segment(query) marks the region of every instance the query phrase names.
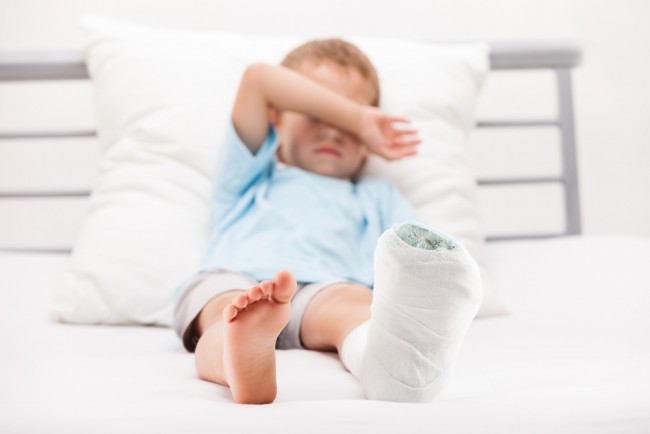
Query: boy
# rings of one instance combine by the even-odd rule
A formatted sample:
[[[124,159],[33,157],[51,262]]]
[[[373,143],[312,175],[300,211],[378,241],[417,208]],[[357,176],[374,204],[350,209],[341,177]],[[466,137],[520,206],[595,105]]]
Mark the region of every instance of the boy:
[[[432,399],[441,389],[466,331],[479,306],[482,294],[478,267],[461,244],[429,226],[417,221],[415,212],[393,184],[384,179],[358,179],[369,151],[391,160],[412,156],[420,142],[414,129],[395,129],[394,123],[409,121],[378,110],[380,92],[376,71],[366,56],[356,46],[338,39],[309,42],[293,50],[279,66],[256,64],[249,66],[241,80],[221,156],[215,173],[210,241],[199,271],[178,288],[174,325],[187,350],[194,353],[199,378],[229,387],[236,403],[271,403],[276,397],[275,349],[301,348],[322,351],[338,351],[344,366],[360,379],[367,396],[372,399],[418,402]]]

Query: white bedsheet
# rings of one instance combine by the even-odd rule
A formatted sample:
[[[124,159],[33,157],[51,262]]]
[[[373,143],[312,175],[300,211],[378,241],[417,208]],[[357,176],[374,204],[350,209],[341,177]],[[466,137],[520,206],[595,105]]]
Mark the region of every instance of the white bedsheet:
[[[233,405],[226,388],[196,379],[192,355],[184,351],[173,330],[164,328],[88,326],[51,324],[46,316],[53,279],[68,265],[69,256],[50,254],[0,253],[0,433],[154,433],[339,432],[516,433],[650,433],[650,239],[621,236],[586,236],[557,239],[501,242],[488,244],[489,266],[495,283],[512,314],[504,317],[477,319],[470,328],[451,383],[438,402],[427,404],[400,404],[365,400],[360,386],[333,354],[294,350],[278,352],[278,398],[274,404],[263,406]]]

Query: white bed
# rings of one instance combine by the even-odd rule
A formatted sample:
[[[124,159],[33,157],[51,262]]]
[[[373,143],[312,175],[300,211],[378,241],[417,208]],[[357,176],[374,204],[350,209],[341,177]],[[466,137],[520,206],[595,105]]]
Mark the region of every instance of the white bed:
[[[406,404],[365,400],[360,384],[340,363],[336,354],[294,350],[278,352],[278,398],[269,406],[234,405],[227,388],[199,380],[194,369],[194,355],[186,352],[171,327],[69,325],[49,320],[55,284],[74,259],[68,248],[17,249],[0,239],[0,347],[0,433],[123,433],[293,432],[513,433],[650,433],[650,241],[649,237],[581,235],[569,69],[576,65],[579,54],[570,47],[518,45],[494,47],[491,69],[551,69],[557,74],[559,94],[558,120],[503,120],[478,122],[478,127],[560,127],[563,163],[561,177],[527,177],[477,180],[479,185],[561,182],[564,189],[565,233],[487,236],[483,264],[510,314],[475,319],[467,334],[450,384],[436,401],[426,404]],[[0,81],[88,79],[79,53],[48,53],[22,56],[0,55]],[[89,192],[0,192],[0,198],[85,197]],[[2,133],[0,138],[95,136],[92,132]]]
[[[426,404],[399,404],[365,400],[359,384],[340,364],[334,354],[294,350],[278,352],[279,396],[272,406],[233,405],[227,389],[195,378],[193,355],[184,351],[172,329],[159,327],[85,326],[50,323],[47,316],[51,285],[70,260],[68,254],[0,253],[0,310],[3,357],[0,372],[0,433],[91,433],[258,432],[301,432],[307,429],[314,432],[567,433],[650,433],[650,269],[650,239],[625,236],[572,236],[555,239],[501,242],[488,244],[489,265],[511,315],[475,320],[470,328],[457,365],[453,381],[437,402]]]

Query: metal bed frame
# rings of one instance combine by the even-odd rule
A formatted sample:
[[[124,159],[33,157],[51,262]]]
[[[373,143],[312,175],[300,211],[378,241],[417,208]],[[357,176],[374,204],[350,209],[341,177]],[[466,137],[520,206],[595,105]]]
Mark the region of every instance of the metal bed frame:
[[[555,73],[558,95],[559,114],[557,119],[500,120],[478,121],[477,128],[507,128],[548,127],[559,128],[561,135],[562,161],[562,173],[558,176],[478,179],[478,185],[503,185],[559,182],[564,186],[565,216],[565,232],[557,233],[486,236],[488,242],[504,240],[546,238],[581,234],[581,224],[572,95],[571,69],[579,65],[581,58],[581,49],[570,42],[516,43],[492,42],[491,47],[490,64],[491,70],[552,69]],[[71,80],[90,79],[81,52],[30,52],[26,53],[0,53],[0,82],[22,81]],[[95,137],[97,132],[89,130],[57,131],[24,131],[0,132],[0,139],[64,138],[69,137]],[[0,191],[0,200],[4,198],[87,197],[91,191],[56,190],[58,191]],[[9,249],[0,247],[0,251],[45,252],[70,253],[71,249]]]

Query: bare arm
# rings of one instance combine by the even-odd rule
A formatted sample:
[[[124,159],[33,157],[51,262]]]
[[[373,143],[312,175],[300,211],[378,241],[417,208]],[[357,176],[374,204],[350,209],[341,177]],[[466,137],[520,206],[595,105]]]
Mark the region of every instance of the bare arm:
[[[254,155],[258,151],[267,133],[269,122],[269,108],[298,112],[320,119],[337,126],[361,138],[365,145],[375,152],[389,159],[394,159],[415,153],[413,147],[420,141],[407,138],[404,134],[414,134],[414,130],[396,130],[392,128],[391,122],[409,122],[406,119],[388,116],[376,108],[362,105],[343,96],[288,68],[261,63],[255,63],[247,68],[242,78],[232,113],[233,124],[238,134]]]

